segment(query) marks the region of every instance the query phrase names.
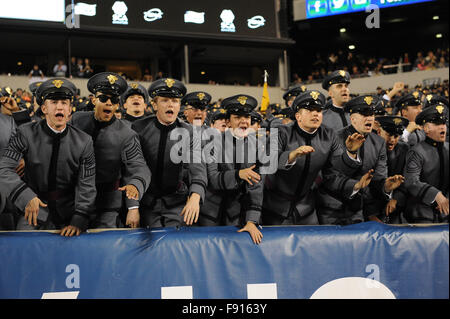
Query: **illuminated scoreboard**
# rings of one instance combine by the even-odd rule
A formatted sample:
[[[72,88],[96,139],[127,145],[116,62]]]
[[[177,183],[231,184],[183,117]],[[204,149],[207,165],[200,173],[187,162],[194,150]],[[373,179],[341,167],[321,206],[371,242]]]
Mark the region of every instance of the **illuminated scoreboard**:
[[[306,0],[306,18],[315,18],[348,13],[363,11],[370,5],[375,5],[382,9],[382,8],[405,5],[434,1],[435,0]]]
[[[199,37],[206,36],[257,38],[281,38],[277,21],[276,0],[229,0],[225,1],[195,0],[186,1],[174,0],[124,0],[120,1],[109,0],[0,0],[0,19],[5,23],[26,23],[30,20],[43,21],[49,25],[61,28],[66,27],[75,31],[99,31],[148,34],[191,35]]]

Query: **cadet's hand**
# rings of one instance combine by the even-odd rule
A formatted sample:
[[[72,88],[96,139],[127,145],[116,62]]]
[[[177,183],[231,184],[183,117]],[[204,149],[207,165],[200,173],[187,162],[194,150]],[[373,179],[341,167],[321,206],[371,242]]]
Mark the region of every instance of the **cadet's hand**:
[[[45,204],[37,197],[35,197],[29,201],[25,208],[25,214],[24,216],[26,220],[28,220],[29,225],[32,225],[37,226],[37,218],[39,211],[39,207],[47,207],[47,204]]]
[[[192,193],[192,194],[188,199],[186,204],[181,213],[181,216],[185,215],[184,216],[184,222],[188,225],[192,225],[192,224],[197,222],[199,214],[200,206],[199,201],[200,203],[200,195],[196,193]]]
[[[250,235],[252,239],[255,244],[260,244],[262,240],[263,235],[262,234],[258,228],[253,222],[249,221],[248,221],[246,225],[241,229],[236,232],[241,232],[245,231],[249,232]]]
[[[127,216],[126,219],[126,226],[128,226],[131,228],[136,228],[139,226],[140,216],[139,211],[136,207],[135,209],[132,209],[128,210]]]
[[[436,200],[437,205],[437,209],[442,213],[446,215],[450,214],[449,213],[449,199],[445,197],[442,193],[443,192],[439,192],[436,196],[435,200]]]
[[[17,166],[15,170],[18,175],[22,178],[24,175],[25,164],[24,159],[21,159],[18,166]]]
[[[260,179],[260,175],[252,170],[256,167],[256,165],[252,165],[251,167],[244,169],[239,170],[239,177],[243,180],[247,182],[251,185],[253,185],[252,181],[254,181],[256,183],[258,183]]]
[[[403,176],[401,175],[395,175],[390,177],[389,177],[385,180],[384,189],[386,193],[389,193],[399,187],[404,181],[405,180]]]
[[[362,176],[359,182],[356,183],[354,187],[354,191],[356,191],[366,187],[370,184],[372,177],[373,179],[373,174],[374,170],[372,169],[370,169],[367,173]]]
[[[403,90],[404,86],[404,83],[402,82],[395,82],[393,88],[394,90],[399,91]]]
[[[293,163],[297,158],[302,156],[306,155],[315,151],[313,147],[307,145],[303,145],[299,147],[291,152],[290,152],[289,156],[288,161],[289,164]]]
[[[356,132],[356,133],[353,134],[347,137],[345,144],[348,151],[353,152],[357,151],[363,144],[365,140],[364,136],[363,135]]]
[[[397,201],[396,199],[390,199],[386,206],[385,211],[386,216],[388,216],[390,214],[396,209]]]
[[[69,226],[65,226],[60,232],[61,237],[62,236],[71,237],[75,235],[75,236],[79,236],[82,230],[77,227],[72,225],[67,225]]]
[[[7,112],[8,113],[16,112],[20,110],[15,99],[11,97],[4,97],[0,98],[0,103],[6,108]],[[7,114],[10,115],[12,115],[11,114]]]
[[[411,133],[418,129],[421,129],[421,127],[414,122],[412,121],[411,120],[406,128],[406,130],[410,133]]]
[[[135,186],[131,184],[129,184],[122,187],[118,188],[119,191],[126,191],[126,195],[128,199],[140,200],[139,199],[139,192]]]

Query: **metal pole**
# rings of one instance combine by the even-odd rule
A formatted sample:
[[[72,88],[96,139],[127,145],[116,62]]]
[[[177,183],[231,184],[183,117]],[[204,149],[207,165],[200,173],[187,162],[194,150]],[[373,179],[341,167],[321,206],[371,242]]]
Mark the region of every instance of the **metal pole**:
[[[187,44],[185,44],[184,47],[184,81],[187,85],[189,82],[189,48]]]

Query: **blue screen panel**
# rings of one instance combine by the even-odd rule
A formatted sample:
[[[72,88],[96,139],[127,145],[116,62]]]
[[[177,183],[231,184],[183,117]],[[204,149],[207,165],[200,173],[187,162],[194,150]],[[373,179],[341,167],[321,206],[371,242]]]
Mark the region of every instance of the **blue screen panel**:
[[[417,3],[435,1],[433,0],[306,0],[306,16],[308,19],[311,18],[323,17],[332,15],[343,14],[361,11],[365,10],[367,6],[371,5],[377,5],[380,9],[388,7],[404,5],[415,4]]]

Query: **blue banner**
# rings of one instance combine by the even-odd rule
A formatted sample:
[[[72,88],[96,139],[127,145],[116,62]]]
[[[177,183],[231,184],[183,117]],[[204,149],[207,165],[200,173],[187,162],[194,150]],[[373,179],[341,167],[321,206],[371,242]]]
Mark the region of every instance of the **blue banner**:
[[[349,226],[305,226],[263,227],[262,232],[264,237],[260,245],[253,244],[248,233],[237,233],[236,227],[203,227],[125,230],[115,230],[83,234],[78,237],[64,237],[48,232],[0,232],[0,298],[184,298],[193,299],[220,298],[231,299],[276,298],[280,299],[317,298],[449,298],[449,224],[423,227],[407,226],[391,226],[373,222],[368,222]]]
[[[380,9],[388,7],[412,4],[424,2],[429,2],[435,0],[306,0],[306,18],[312,18],[323,17],[333,15],[364,11],[367,7],[371,5],[377,5]]]

